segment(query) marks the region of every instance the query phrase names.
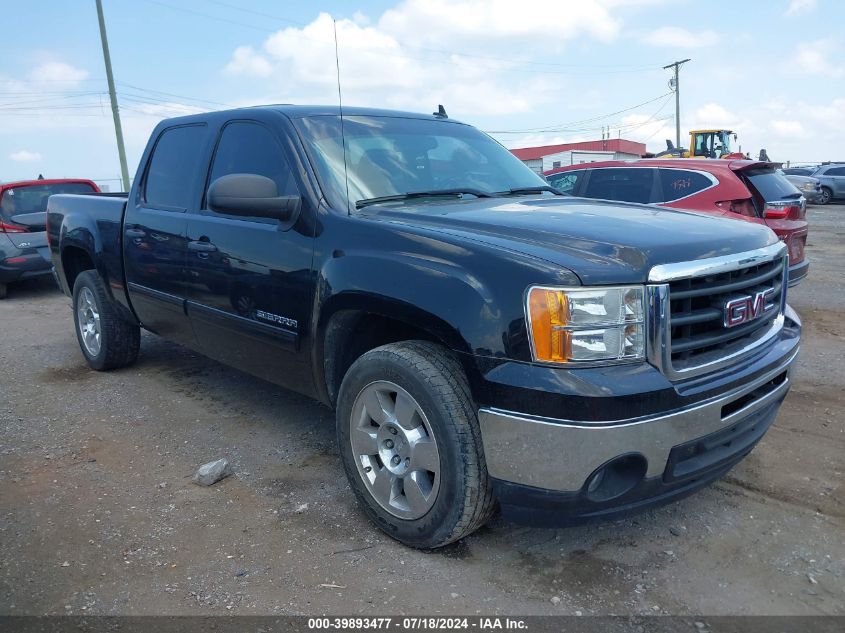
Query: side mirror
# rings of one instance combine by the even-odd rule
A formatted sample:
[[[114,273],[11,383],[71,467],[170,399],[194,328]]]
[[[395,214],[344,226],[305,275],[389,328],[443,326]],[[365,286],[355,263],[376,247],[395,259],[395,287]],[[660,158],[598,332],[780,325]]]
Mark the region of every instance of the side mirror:
[[[212,182],[207,193],[207,205],[213,211],[231,215],[274,218],[285,223],[295,217],[301,206],[301,196],[279,196],[276,184],[272,179],[255,174],[246,174],[238,173],[220,177]]]

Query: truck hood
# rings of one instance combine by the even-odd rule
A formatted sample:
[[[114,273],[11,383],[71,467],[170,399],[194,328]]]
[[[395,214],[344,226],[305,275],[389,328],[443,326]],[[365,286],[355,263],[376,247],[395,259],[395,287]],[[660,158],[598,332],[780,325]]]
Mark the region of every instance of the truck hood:
[[[653,206],[569,197],[530,196],[522,198],[487,198],[468,200],[372,206],[359,212],[361,217],[418,227],[461,238],[483,242],[506,250],[519,252],[557,264],[574,272],[585,285],[598,284],[641,283],[647,280],[649,270],[655,265],[697,260],[753,250],[777,242],[777,237],[767,228],[760,225]]]

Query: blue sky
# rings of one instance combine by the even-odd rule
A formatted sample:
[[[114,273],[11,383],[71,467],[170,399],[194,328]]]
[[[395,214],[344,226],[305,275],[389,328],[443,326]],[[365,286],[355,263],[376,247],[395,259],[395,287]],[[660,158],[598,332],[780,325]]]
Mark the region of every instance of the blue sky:
[[[664,148],[664,138],[674,138],[674,102],[667,85],[670,74],[661,67],[677,59],[693,58],[681,71],[681,137],[694,127],[732,127],[744,149],[754,155],[764,146],[774,160],[809,162],[845,158],[845,3],[835,0],[708,1],[676,0],[438,0],[307,2],[257,0],[103,0],[132,173],[151,129],[159,119],[187,112],[269,102],[336,103],[337,94],[331,19],[337,21],[344,103],[430,112],[443,102],[451,116],[477,125],[511,147],[600,138],[602,126],[610,126],[611,135],[645,141],[651,151]],[[0,53],[0,181],[38,175],[90,177],[116,187],[119,170],[94,2],[44,0],[5,6]]]

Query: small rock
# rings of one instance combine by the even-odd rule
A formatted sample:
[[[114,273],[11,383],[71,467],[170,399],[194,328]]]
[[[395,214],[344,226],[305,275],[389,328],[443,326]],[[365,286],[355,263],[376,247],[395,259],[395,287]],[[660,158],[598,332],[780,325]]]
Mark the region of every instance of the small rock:
[[[454,593],[454,592],[450,594],[452,599],[456,599],[460,597],[458,593]]]
[[[550,600],[551,603],[556,606],[560,604],[561,602],[561,598],[557,596],[553,596]]]
[[[670,533],[675,536],[679,536],[681,535],[681,531],[672,525],[669,529]]]
[[[582,611],[578,610],[576,610],[575,613],[576,616],[581,616],[583,615]]]
[[[158,484],[158,488],[162,489],[166,488],[167,484],[167,482],[161,482]]]
[[[808,579],[811,584],[818,584],[818,582],[817,580],[812,574],[808,573],[807,576]]]
[[[303,513],[308,510],[308,503],[304,503],[304,504],[299,505],[295,508],[294,513],[299,514]]]
[[[694,624],[696,628],[696,629],[701,630],[705,629],[706,627],[705,623],[701,621],[695,621]]]
[[[667,556],[671,557],[675,555],[674,554],[673,550],[665,550],[663,553]]]
[[[70,565],[71,564],[67,561],[65,561],[59,566],[64,567],[69,567]]]
[[[194,483],[204,486],[210,486],[234,473],[227,459],[222,458],[215,461],[204,464],[198,468],[193,478]]]

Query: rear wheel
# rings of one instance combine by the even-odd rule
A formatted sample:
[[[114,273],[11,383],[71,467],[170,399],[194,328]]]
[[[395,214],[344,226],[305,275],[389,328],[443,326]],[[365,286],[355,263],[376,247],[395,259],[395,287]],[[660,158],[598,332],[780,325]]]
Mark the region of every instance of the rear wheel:
[[[6,298],[7,294],[7,284],[3,283],[0,283],[0,299],[2,299]]]
[[[823,205],[828,204],[832,197],[832,190],[826,187],[821,187],[821,193],[819,197],[818,204]]]
[[[436,548],[460,539],[483,525],[493,511],[492,490],[486,468],[476,412],[463,371],[456,359],[443,347],[424,341],[410,341],[386,345],[363,354],[349,369],[340,388],[337,411],[337,433],[343,463],[352,488],[369,518],[390,536],[412,547]]]
[[[137,359],[140,345],[140,327],[122,319],[109,298],[105,287],[99,275],[93,271],[84,271],[78,275],[74,284],[73,295],[73,317],[79,345],[89,365],[95,370],[104,371],[129,365]]]

